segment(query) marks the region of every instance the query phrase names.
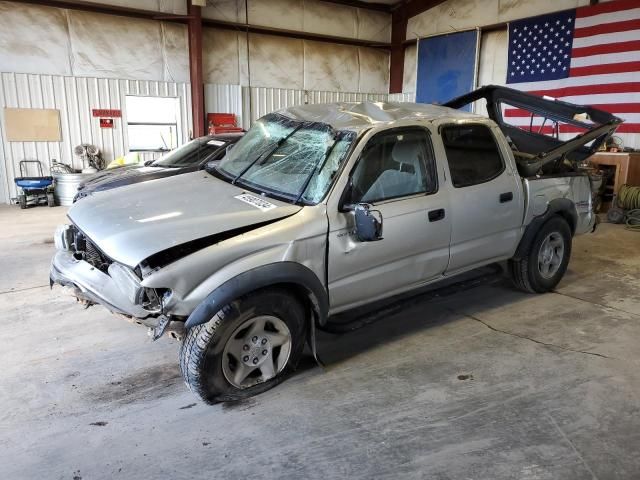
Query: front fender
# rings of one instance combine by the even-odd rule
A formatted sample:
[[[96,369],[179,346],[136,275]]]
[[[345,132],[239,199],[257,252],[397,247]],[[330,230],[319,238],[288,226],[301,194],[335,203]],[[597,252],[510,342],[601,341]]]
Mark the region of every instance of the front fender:
[[[315,273],[303,265],[295,262],[276,262],[251,269],[228,280],[216,288],[198,305],[188,318],[185,324],[186,329],[208,322],[222,307],[235,299],[258,289],[277,284],[294,284],[299,286],[306,292],[316,314],[320,325],[324,325],[328,316],[329,306],[328,294],[322,283]]]

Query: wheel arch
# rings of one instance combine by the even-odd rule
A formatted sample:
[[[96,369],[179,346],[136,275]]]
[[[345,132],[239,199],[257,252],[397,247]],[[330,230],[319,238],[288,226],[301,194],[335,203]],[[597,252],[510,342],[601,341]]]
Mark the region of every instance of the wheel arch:
[[[572,237],[575,233],[578,220],[577,211],[574,202],[565,198],[559,198],[550,201],[547,209],[545,213],[534,218],[526,227],[520,242],[513,257],[514,259],[518,259],[522,258],[539,230],[548,220],[554,216],[558,216],[564,219],[570,227]]]
[[[279,286],[285,287],[297,297],[301,299],[312,308],[316,321],[321,325],[325,324],[328,316],[329,306],[329,299],[326,289],[316,274],[306,266],[295,262],[277,262],[250,269],[228,280],[217,287],[194,309],[185,322],[185,326],[187,330],[193,327],[207,322],[225,305],[242,296],[263,288]]]

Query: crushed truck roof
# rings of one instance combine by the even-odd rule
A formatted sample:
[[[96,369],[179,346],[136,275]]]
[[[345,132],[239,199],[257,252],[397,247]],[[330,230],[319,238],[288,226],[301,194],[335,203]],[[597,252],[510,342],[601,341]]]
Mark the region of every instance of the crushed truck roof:
[[[474,114],[460,109],[479,101],[484,102],[490,119],[496,123],[508,140],[517,159],[519,171],[525,176],[554,172],[562,169],[565,162],[579,162],[594,154],[623,120],[607,112],[588,106],[573,104],[548,97],[542,97],[501,86],[488,85],[451,100],[442,105],[411,103],[377,102],[351,102],[303,105],[289,108],[276,112],[293,120],[325,123],[337,130],[347,129],[361,131],[374,125],[391,125],[401,120],[430,121],[486,120],[487,116]],[[512,125],[503,117],[502,110],[507,107],[519,109],[531,118],[529,128]],[[549,135],[543,131],[544,124],[556,133]],[[565,131],[571,134],[561,136]]]
[[[451,108],[430,104],[381,102],[342,102],[327,104],[311,104],[292,107],[276,112],[295,120],[320,122],[330,125],[335,129],[348,129],[359,130],[377,124],[387,124],[402,120],[471,119],[479,119],[487,117]]]

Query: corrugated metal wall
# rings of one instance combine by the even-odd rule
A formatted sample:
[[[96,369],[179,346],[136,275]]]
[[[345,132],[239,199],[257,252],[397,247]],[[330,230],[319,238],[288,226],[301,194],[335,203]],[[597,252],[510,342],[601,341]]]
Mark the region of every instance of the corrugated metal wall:
[[[205,84],[205,109],[207,113],[232,113],[236,115],[238,119],[238,125],[242,125],[242,87],[239,85]]]
[[[307,104],[346,102],[377,101],[387,101],[388,95],[384,94],[341,92],[306,90],[251,87],[250,91],[251,99],[251,113],[250,117],[252,122],[266,114],[277,110],[297,105]],[[244,118],[248,118],[248,102],[244,100]],[[244,89],[245,96],[248,89]]]
[[[62,142],[7,142],[2,116],[0,119],[0,164],[0,204],[16,196],[13,178],[18,175],[18,162],[23,159],[36,159],[41,161],[46,172],[53,159],[81,168],[81,160],[73,155],[73,148],[80,143],[90,143],[98,146],[109,161],[128,152],[125,100],[126,95],[178,97],[180,106],[179,138],[181,143],[187,141],[192,127],[189,84],[163,82],[5,73],[0,73],[0,108],[10,107],[29,108],[52,108],[60,110],[61,120]],[[300,104],[370,101],[412,101],[412,94],[380,94],[249,87],[230,85],[206,84],[205,89],[206,112],[225,112],[237,114],[240,124],[247,130],[253,121],[270,112]],[[114,129],[101,129],[97,118],[93,118],[90,111],[95,108],[122,110],[122,118],[114,119]],[[143,160],[155,158],[158,153],[142,153]]]
[[[394,94],[390,94],[387,96],[389,102],[415,102],[415,94],[413,93],[396,93]]]
[[[60,110],[62,142],[7,142],[3,114],[0,118],[0,176],[0,202],[16,197],[16,193],[13,178],[19,175],[18,169],[19,161],[25,159],[41,160],[46,173],[53,159],[81,168],[81,161],[73,155],[73,148],[83,142],[99,146],[107,162],[128,152],[128,145],[126,124],[125,95],[177,97],[180,105],[178,135],[181,142],[186,141],[192,128],[190,89],[189,84],[152,81],[143,81],[8,73],[0,73],[0,108],[51,108]],[[100,129],[98,118],[93,118],[91,112],[94,108],[122,110],[122,118],[114,119],[114,129]],[[143,154],[144,159],[154,158],[157,154]]]
[[[208,113],[223,112],[236,114],[238,118],[238,124],[247,130],[255,120],[271,112],[297,105],[306,104],[342,102],[375,101],[387,101],[388,94],[356,93],[273,88],[263,87],[242,87],[234,85],[206,84],[205,89],[205,97],[206,109]]]

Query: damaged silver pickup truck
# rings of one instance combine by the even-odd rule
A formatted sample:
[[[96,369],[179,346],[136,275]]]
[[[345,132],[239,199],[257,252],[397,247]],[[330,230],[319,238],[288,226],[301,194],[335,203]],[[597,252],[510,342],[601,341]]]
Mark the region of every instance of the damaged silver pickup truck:
[[[202,171],[99,193],[71,207],[68,216],[72,224],[59,226],[55,239],[57,250],[50,269],[50,283],[66,286],[82,302],[99,305],[151,327],[156,338],[169,330],[181,337],[180,366],[187,385],[207,402],[235,400],[256,394],[277,385],[296,366],[307,340],[314,349],[314,329],[330,326],[332,316],[381,299],[390,298],[488,264],[506,260],[515,285],[528,292],[546,292],[555,287],[565,272],[570,257],[572,236],[592,231],[595,225],[590,177],[578,166],[611,135],[621,120],[603,111],[535,96],[489,85],[443,105],[377,103],[304,105],[262,117],[221,162]],[[507,108],[531,118],[529,129],[508,124]],[[486,109],[490,118],[458,110],[475,102]]]

